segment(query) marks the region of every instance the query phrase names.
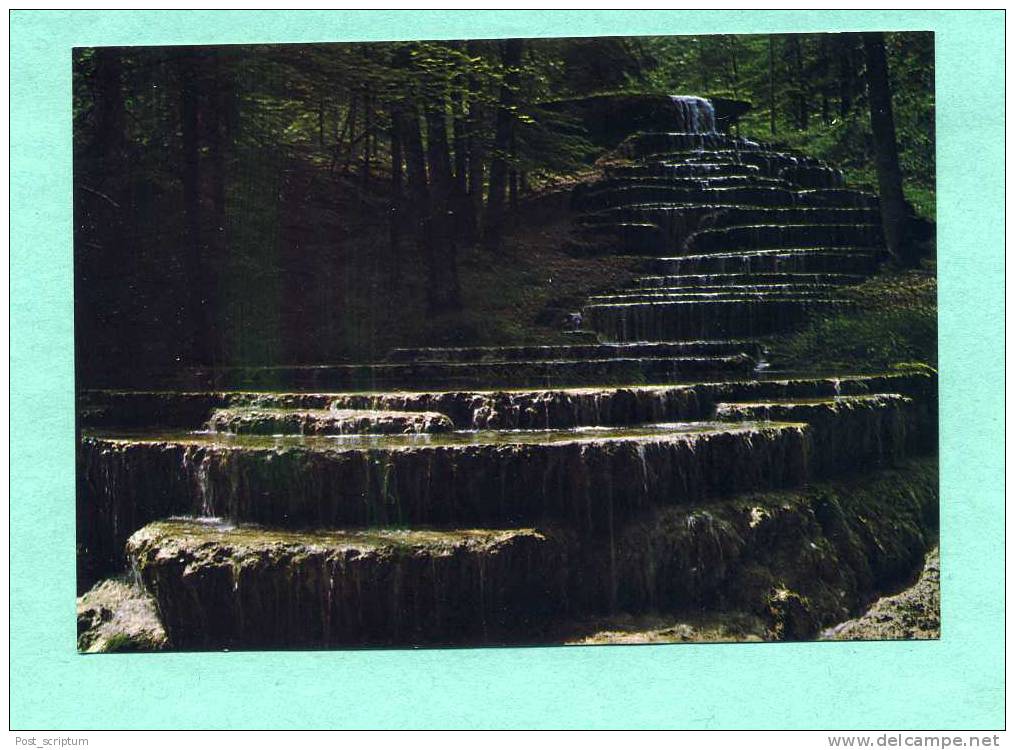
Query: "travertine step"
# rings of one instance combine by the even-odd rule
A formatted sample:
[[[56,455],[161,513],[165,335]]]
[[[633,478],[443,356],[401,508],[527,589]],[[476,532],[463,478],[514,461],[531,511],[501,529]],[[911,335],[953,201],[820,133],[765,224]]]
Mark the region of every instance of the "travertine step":
[[[650,505],[688,502],[709,495],[798,483],[806,474],[807,439],[805,426],[779,423],[706,423],[649,424],[639,427],[566,430],[499,431],[409,435],[267,436],[196,433],[117,435],[86,435],[82,440],[83,479],[96,534],[122,535],[152,520],[173,515],[207,515],[292,528],[329,527],[514,525],[553,520],[590,533],[605,533],[617,519]]]
[[[586,325],[610,341],[669,340],[683,338],[763,336],[777,332],[789,331],[802,324],[810,315],[842,309],[846,302],[836,299],[805,296],[764,297],[756,296],[748,298],[684,299],[673,301],[650,301],[591,303],[582,308]]]
[[[842,286],[861,282],[865,277],[860,274],[826,273],[770,273],[761,272],[757,273],[734,273],[639,276],[632,281],[635,287],[647,289],[662,288],[717,288],[725,286],[758,285],[803,285]]]
[[[769,184],[787,187],[792,187],[792,183],[788,180],[775,176],[765,176],[755,165],[736,164],[687,163],[644,162],[636,164],[613,166],[606,169],[605,173],[608,179],[639,178],[648,177],[709,179],[723,177],[740,177],[754,184]]]
[[[342,365],[245,367],[202,369],[175,373],[190,388],[213,390],[234,390],[241,389],[338,391],[417,388],[445,388],[470,389],[506,387],[554,387],[664,382],[749,373],[756,364],[750,354],[740,351],[731,353],[693,353],[653,356],[629,356],[577,357],[568,359],[445,361],[386,363],[367,365]]]
[[[617,150],[637,159],[655,154],[679,151],[700,151],[731,150],[743,152],[767,150],[762,145],[744,138],[722,134],[712,133],[642,132],[631,136]]]
[[[765,301],[813,299],[832,299],[842,292],[838,286],[794,285],[744,285],[688,288],[625,289],[611,294],[595,295],[588,298],[591,304],[629,303],[638,302],[714,301],[763,300]]]
[[[582,359],[603,359],[613,357],[625,358],[681,356],[715,356],[736,355],[744,353],[755,354],[758,350],[758,344],[752,341],[722,340],[697,341],[646,342],[527,346],[398,348],[389,353],[387,360],[391,362],[493,362],[542,361]]]
[[[687,240],[684,247],[687,254],[726,253],[737,250],[749,251],[777,248],[877,247],[881,247],[883,241],[881,225],[877,222],[844,224],[792,224],[780,226],[768,224],[749,226],[736,226],[697,230]]]
[[[675,257],[646,259],[646,269],[665,275],[733,273],[820,273],[869,274],[874,270],[885,253],[878,247],[831,247],[771,248],[737,252],[727,252],[703,254],[689,254]]]
[[[807,207],[764,207],[709,205],[638,204],[606,209],[578,217],[582,228],[578,235],[612,237],[619,250],[649,255],[670,255],[686,248],[698,252],[713,252],[729,249],[789,245],[807,246],[811,243],[818,246],[876,242],[880,238],[879,211],[871,208]],[[720,248],[719,237],[727,237],[728,243]]]
[[[679,180],[650,177],[644,180],[632,178],[606,180],[591,187],[585,187],[576,193],[574,204],[577,209],[588,211],[643,204],[720,205],[733,205],[763,207],[814,207],[877,208],[877,197],[860,191],[841,189],[803,189],[776,186],[767,178],[748,183],[749,177],[699,180]]]
[[[120,423],[148,424],[189,414],[197,429],[215,408],[250,406],[298,409],[371,409],[442,413],[473,432],[443,434],[275,437],[175,431],[86,433],[81,442],[78,507],[80,559],[90,579],[121,569],[126,536],[148,522],[173,515],[220,514],[279,525],[417,523],[517,524],[541,517],[598,531],[608,527],[609,512],[617,519],[648,502],[680,502],[693,497],[800,479],[804,458],[824,472],[831,449],[805,449],[807,432],[772,424],[686,424],[712,418],[718,403],[771,401],[883,392],[910,394],[916,407],[924,447],[934,445],[934,376],[925,372],[820,379],[784,375],[778,379],[687,385],[597,389],[359,393],[226,393],[96,392],[85,394],[85,401],[118,416]],[[572,429],[582,425],[603,425],[605,429]],[[663,423],[617,429],[609,425],[634,425]]]
[[[96,421],[82,423],[84,427],[202,429],[215,409],[251,407],[293,409],[358,409],[409,412],[438,412],[451,418],[457,429],[549,429],[589,426],[633,425],[648,422],[698,421],[709,419],[717,401],[831,397],[838,394],[889,392],[912,396],[921,402],[933,400],[937,379],[929,372],[902,370],[885,374],[817,377],[800,374],[767,374],[763,377],[697,384],[543,389],[331,392],[290,392],[210,391],[200,392],[150,391],[85,391],[81,398],[82,407],[88,410]]]
[[[320,435],[374,434],[411,434],[449,432],[455,428],[449,416],[434,412],[408,412],[350,409],[301,409],[248,406],[216,409],[208,420],[207,427],[209,431],[223,433],[273,435],[279,434]]]
[[[927,437],[927,419],[918,409],[911,398],[897,394],[880,393],[807,399],[778,399],[716,404],[716,419],[738,422],[748,420],[805,421],[812,429],[812,439],[817,452],[810,461],[815,473],[826,476],[845,471],[890,464],[901,460],[914,449],[921,438]]]
[[[597,225],[626,222],[655,224],[671,235],[697,228],[708,229],[745,226],[776,226],[832,224],[871,224],[879,221],[880,213],[874,208],[811,206],[759,206],[703,203],[682,204],[668,203],[639,203],[608,208],[580,217],[580,221],[588,225]]]
[[[576,186],[573,199],[577,208],[582,206],[584,198],[594,198],[600,194],[627,188],[656,187],[688,190],[692,191],[727,188],[773,188],[779,190],[792,191],[797,190],[788,181],[777,178],[759,176],[755,173],[735,175],[708,174],[688,175],[675,174],[667,167],[630,165],[621,167],[607,168],[607,177],[592,184]]]
[[[127,551],[146,588],[154,594],[166,630],[175,648],[300,647],[345,644],[426,643],[435,641],[458,644],[476,639],[496,638],[502,631],[524,632],[539,618],[558,611],[566,598],[566,547],[535,529],[468,530],[364,530],[300,532],[228,525],[211,520],[182,519],[155,522],[132,536]]]
[[[173,644],[177,648],[241,648],[554,642],[584,616],[623,612],[679,612],[699,618],[719,606],[763,614],[762,633],[773,639],[810,638],[821,627],[850,615],[881,591],[901,583],[917,564],[936,524],[937,476],[935,461],[923,459],[849,481],[818,484],[795,490],[739,495],[720,502],[654,508],[618,529],[616,535],[590,543],[554,527],[452,530],[324,530],[304,532],[224,524],[216,519],[176,519],[155,523],[137,532],[127,545],[132,566],[155,599]]]

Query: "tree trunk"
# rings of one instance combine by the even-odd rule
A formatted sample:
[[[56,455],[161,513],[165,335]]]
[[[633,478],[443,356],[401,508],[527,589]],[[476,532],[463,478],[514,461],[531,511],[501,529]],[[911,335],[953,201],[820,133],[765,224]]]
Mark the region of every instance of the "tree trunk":
[[[738,98],[739,75],[737,51],[737,37],[731,34],[727,39],[731,69],[731,87],[734,99]]]
[[[489,249],[496,249],[501,244],[503,227],[505,194],[507,189],[508,171],[507,157],[509,153],[514,122],[513,108],[516,100],[515,89],[518,79],[518,67],[521,62],[524,42],[520,39],[510,39],[501,43],[502,62],[505,70],[504,79],[501,89],[496,121],[493,159],[491,163],[486,212],[484,223],[484,242]]]
[[[75,345],[77,360],[83,371],[101,371],[110,364],[96,354],[95,339],[131,335],[130,313],[102,298],[106,284],[122,289],[127,287],[135,254],[127,251],[134,243],[130,242],[132,185],[131,162],[127,156],[125,123],[126,119],[120,50],[113,48],[98,48],[95,53],[94,86],[95,105],[92,135],[79,153],[75,153],[74,185],[75,285]],[[79,252],[88,243],[98,243],[100,253]]]
[[[371,140],[373,133],[373,113],[372,98],[368,90],[364,95],[364,112],[363,151],[362,174],[363,186],[365,190],[369,184],[371,168]]]
[[[855,70],[853,58],[853,51],[855,47],[855,39],[853,34],[847,33],[838,35],[838,53],[839,71],[838,75],[839,89],[839,112],[841,117],[846,117],[852,109],[854,88]]]
[[[114,257],[122,252],[122,222],[127,212],[131,181],[131,162],[127,154],[126,113],[123,92],[123,69],[120,51],[114,48],[100,48],[96,50],[95,85],[95,108],[94,131],[85,153],[94,167],[89,170],[89,188],[95,190],[108,199],[107,204],[115,210],[107,219],[99,219],[103,248],[115,268],[120,262]]]
[[[904,197],[892,107],[891,94],[883,33],[873,32],[862,34],[865,55],[870,108],[871,127],[874,141],[881,213],[886,245],[894,260],[903,266],[914,266],[917,261],[909,235],[909,210]]]
[[[440,100],[426,108],[427,134],[427,165],[429,170],[431,207],[430,214],[430,241],[428,251],[428,307],[431,315],[461,309],[461,297],[457,265],[457,239],[455,230],[454,179],[452,172],[447,132],[447,118],[444,100]]]
[[[207,149],[210,171],[211,223],[209,236],[202,240],[203,255],[208,256],[201,269],[206,296],[204,318],[208,327],[206,336],[210,342],[209,353],[214,360],[222,357],[224,343],[211,321],[218,319],[219,292],[222,264],[229,249],[227,230],[227,152],[231,143],[235,102],[233,80],[228,66],[222,63],[218,49],[211,56],[212,86],[207,98],[207,123],[205,131],[208,140]]]
[[[318,102],[318,110],[317,114],[318,118],[318,146],[323,149],[325,145],[325,104],[322,97]]]
[[[823,125],[830,125],[832,121],[830,107],[830,96],[829,92],[831,76],[830,69],[829,39],[827,33],[820,36],[819,57],[819,68],[818,73],[821,96],[821,114]]]
[[[797,129],[807,131],[809,124],[808,99],[806,78],[804,72],[803,51],[799,34],[790,35],[793,61],[794,82],[793,87],[795,102]]]
[[[775,71],[774,54],[774,36],[770,34],[768,38],[769,86],[770,131],[773,136],[777,133],[776,119]]]
[[[456,236],[463,238],[467,242],[471,242],[474,236],[474,218],[472,214],[472,205],[468,193],[468,146],[467,127],[461,87],[463,81],[459,80],[453,84],[450,97],[452,116],[454,164],[453,198],[456,220],[455,230]]]
[[[514,214],[518,211],[518,199],[519,181],[518,172],[516,164],[517,156],[517,147],[515,130],[513,128],[510,141],[510,152],[511,162],[509,172],[509,189],[508,187],[509,198],[508,202],[511,213]]]
[[[401,128],[403,116],[397,108],[392,108],[390,115],[391,123],[390,141],[391,157],[391,183],[390,187],[391,201],[389,207],[389,221],[390,253],[392,261],[392,275],[397,278],[399,269],[402,229],[402,224],[404,220],[404,196],[402,143]]]
[[[453,120],[452,119],[454,160],[454,179],[456,190],[462,195],[467,194],[467,144],[465,116],[461,89],[456,86],[451,91],[450,98]]]
[[[433,243],[431,221],[431,201],[426,172],[426,157],[423,144],[419,115],[414,103],[410,103],[398,112],[398,127],[405,163],[407,182],[407,192],[403,216],[407,225],[412,227],[418,255],[423,259],[429,273],[430,263],[433,253]]]
[[[481,92],[481,83],[478,75],[472,74],[469,78],[469,103],[467,140],[468,158],[468,177],[467,188],[469,209],[463,218],[464,236],[471,245],[479,239],[479,219],[483,211],[483,194],[485,153],[483,137],[483,117],[482,108],[478,100]],[[476,42],[468,42],[468,53],[470,57],[477,57],[480,51]]]
[[[429,206],[430,200],[427,182],[425,156],[418,114],[414,105],[408,105],[405,109],[398,112],[399,130],[406,170],[407,179],[409,212],[415,225],[417,240],[426,235],[421,226],[430,211]]]
[[[355,148],[357,141],[356,130],[356,121],[358,116],[357,105],[359,97],[354,94],[351,97],[346,122],[346,127],[348,142],[342,171],[347,174],[351,164],[355,156]]]

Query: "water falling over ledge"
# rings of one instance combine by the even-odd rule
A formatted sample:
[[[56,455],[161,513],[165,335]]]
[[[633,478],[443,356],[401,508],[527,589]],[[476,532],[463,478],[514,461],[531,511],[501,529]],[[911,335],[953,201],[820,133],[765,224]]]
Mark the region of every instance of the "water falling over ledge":
[[[769,342],[757,336],[785,332],[815,312],[841,309],[840,288],[861,280],[876,267],[881,249],[876,197],[842,187],[841,173],[822,162],[719,132],[712,102],[697,96],[659,97],[660,121],[622,144],[600,183],[583,185],[571,205],[593,252],[645,256],[630,287],[589,292],[580,344],[404,348],[375,363],[239,368],[187,382],[188,393],[91,392],[81,400],[88,412],[80,450],[79,524],[81,547],[105,572],[122,569],[125,548],[179,647],[333,646],[345,644],[506,642],[537,638],[541,621],[575,613],[705,608],[721,600],[771,614],[776,637],[805,637],[814,621],[853,608],[916,554],[932,517],[933,489],[902,475],[875,484],[868,504],[807,494],[819,480],[893,465],[931,447],[934,378],[925,373],[754,375]],[[820,613],[794,622],[800,598],[766,598],[784,580],[820,604]],[[915,491],[896,504],[893,486]]]
[[[698,96],[674,95],[670,97],[675,107],[677,114],[677,123],[676,130],[681,132],[709,134],[716,132],[716,120],[714,107],[709,100]]]

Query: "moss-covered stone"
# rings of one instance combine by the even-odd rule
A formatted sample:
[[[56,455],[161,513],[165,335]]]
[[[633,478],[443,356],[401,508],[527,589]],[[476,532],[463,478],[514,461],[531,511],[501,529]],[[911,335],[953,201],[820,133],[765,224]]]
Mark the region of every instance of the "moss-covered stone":
[[[744,611],[766,621],[769,637],[779,639],[812,638],[820,628],[849,618],[882,593],[908,580],[922,563],[924,553],[936,536],[938,504],[937,459],[921,459],[865,477],[813,485],[803,490],[738,496],[727,502],[687,509],[656,509],[625,529],[617,541],[613,574],[621,582],[619,608],[631,611],[645,607]]]

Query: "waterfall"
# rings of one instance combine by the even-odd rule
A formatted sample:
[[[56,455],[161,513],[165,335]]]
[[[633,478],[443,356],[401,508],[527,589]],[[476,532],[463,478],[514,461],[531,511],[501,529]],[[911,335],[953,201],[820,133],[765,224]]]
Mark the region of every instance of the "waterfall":
[[[82,437],[77,517],[80,566],[91,579],[121,571],[126,548],[132,572],[156,599],[174,647],[250,647],[491,642],[512,631],[529,639],[550,631],[539,618],[708,608],[795,617],[786,600],[771,600],[772,581],[841,618],[844,608],[866,603],[882,569],[905,568],[933,521],[936,487],[932,469],[912,474],[900,461],[912,450],[934,450],[936,380],[927,372],[842,377],[787,375],[756,379],[766,350],[757,337],[788,332],[812,315],[846,305],[836,290],[872,272],[884,244],[876,197],[843,188],[841,172],[810,157],[779,152],[718,130],[713,102],[697,96],[653,97],[652,128],[625,138],[604,180],[576,187],[574,255],[640,256],[631,285],[595,290],[583,303],[581,335],[563,344],[397,348],[380,364],[282,368],[313,392],[105,393],[90,397],[100,431]],[[859,490],[852,474],[891,467],[896,473]],[[843,491],[800,489],[809,483],[849,475]],[[159,428],[116,435],[109,427]]]
[[[688,133],[716,133],[716,124],[714,108],[710,101],[701,97],[695,96],[674,95],[670,97],[676,108],[679,125],[678,131]]]

